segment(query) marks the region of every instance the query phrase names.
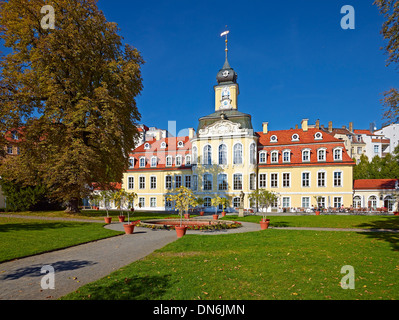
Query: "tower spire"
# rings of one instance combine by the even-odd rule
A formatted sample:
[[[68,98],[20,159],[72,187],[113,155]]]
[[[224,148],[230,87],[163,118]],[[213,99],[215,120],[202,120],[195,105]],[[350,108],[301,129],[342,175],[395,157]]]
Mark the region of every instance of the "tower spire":
[[[230,31],[227,30],[220,34],[221,37],[225,36],[225,62],[223,68],[224,69],[229,69],[231,68],[228,62],[228,35]],[[227,29],[227,26],[226,27]]]

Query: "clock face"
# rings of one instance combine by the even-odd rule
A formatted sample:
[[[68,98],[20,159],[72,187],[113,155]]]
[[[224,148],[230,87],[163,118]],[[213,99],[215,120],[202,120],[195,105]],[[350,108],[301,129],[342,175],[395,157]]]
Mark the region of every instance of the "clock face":
[[[222,73],[223,77],[227,77],[229,75],[229,71],[226,70]]]

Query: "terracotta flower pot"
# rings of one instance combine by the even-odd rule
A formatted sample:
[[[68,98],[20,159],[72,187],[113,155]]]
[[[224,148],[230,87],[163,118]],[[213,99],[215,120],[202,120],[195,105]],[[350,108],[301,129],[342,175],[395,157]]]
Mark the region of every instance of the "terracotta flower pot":
[[[128,234],[133,234],[134,229],[134,225],[132,224],[126,224],[122,225],[124,226],[125,233]]]
[[[177,236],[177,238],[179,238],[183,237],[186,233],[187,227],[185,226],[176,226],[175,228]]]
[[[316,215],[320,215],[320,211],[316,211],[315,213]]]
[[[106,224],[110,224],[112,219],[112,217],[104,217],[105,222]]]
[[[200,216],[204,216],[204,211],[200,211]]]
[[[125,220],[125,216],[124,215],[122,216],[118,216],[119,222],[124,222]]]
[[[213,220],[218,220],[218,214],[214,214],[213,216]]]
[[[191,218],[190,217],[190,214],[184,214],[184,218],[187,219]]]
[[[222,213],[222,217],[225,217],[226,216],[226,212],[223,211]]]
[[[261,230],[265,230],[268,229],[270,221],[270,219],[265,219],[267,220],[262,219],[260,222]]]
[[[394,212],[395,217],[396,216],[399,216],[399,212]]]

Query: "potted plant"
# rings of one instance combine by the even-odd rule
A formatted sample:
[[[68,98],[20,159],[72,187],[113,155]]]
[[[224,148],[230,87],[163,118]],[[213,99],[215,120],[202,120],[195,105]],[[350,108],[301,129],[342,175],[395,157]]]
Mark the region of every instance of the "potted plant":
[[[203,216],[204,215],[204,211],[202,205],[203,205],[205,201],[204,198],[200,197],[199,196],[196,200],[197,206],[199,206],[200,212],[200,216]]]
[[[190,206],[194,207],[197,203],[196,199],[191,189],[182,186],[176,189],[176,194],[168,195],[167,198],[168,201],[175,201],[175,208],[177,209],[180,216],[180,226],[176,226],[175,228],[178,239],[182,237],[186,234],[187,226],[182,225],[183,214],[185,210],[187,213]]]
[[[263,230],[268,229],[270,221],[270,219],[267,219],[266,212],[267,208],[273,204],[278,198],[277,194],[273,192],[271,192],[265,189],[258,189],[254,191],[249,195],[249,199],[256,201],[257,204],[262,207],[262,218],[260,222],[261,228]]]
[[[128,210],[128,223],[129,224],[133,226],[132,231],[133,234],[134,227],[136,224],[136,222],[134,222],[130,223],[130,212],[133,216],[134,212],[134,200],[139,196],[134,192],[129,192],[131,193],[126,193],[126,198],[128,206],[129,207],[127,208],[131,210]]]
[[[213,214],[213,220],[218,220],[218,212],[217,214],[218,207],[221,202],[221,197],[215,197],[211,199],[211,204],[214,208],[215,206],[215,214]]]
[[[320,215],[320,210],[321,206],[319,205],[322,200],[323,197],[321,196],[314,196],[315,201],[316,199],[316,204],[315,213],[316,215]]]
[[[230,200],[228,198],[222,197],[220,201],[221,206],[222,204],[223,209],[222,213],[222,217],[225,217],[226,215],[226,209],[230,202]]]
[[[113,191],[109,190],[104,190],[100,192],[99,197],[100,195],[100,200],[104,202],[104,206],[106,210],[107,215],[108,216],[104,217],[105,223],[110,224],[112,219],[113,218],[109,216],[109,210],[110,208],[109,203],[111,199],[112,201],[113,195]]]

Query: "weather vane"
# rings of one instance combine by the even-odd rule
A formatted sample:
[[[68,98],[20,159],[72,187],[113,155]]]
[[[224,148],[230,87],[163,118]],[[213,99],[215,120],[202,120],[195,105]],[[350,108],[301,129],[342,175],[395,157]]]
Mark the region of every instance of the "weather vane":
[[[226,58],[227,60],[228,50],[228,39],[227,37],[230,31],[227,30],[220,34],[221,37],[225,36],[225,43],[226,47],[225,50],[226,54]],[[227,29],[227,26],[226,27]]]

